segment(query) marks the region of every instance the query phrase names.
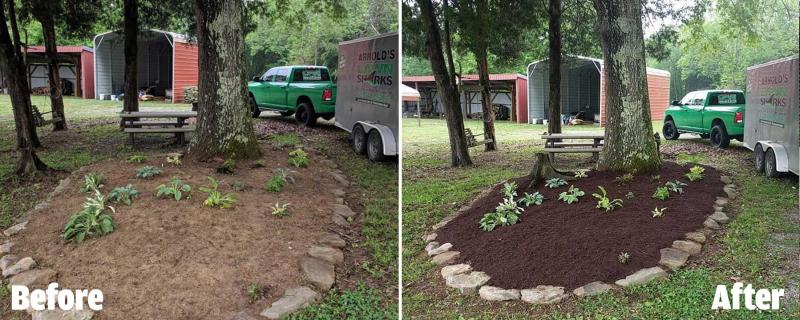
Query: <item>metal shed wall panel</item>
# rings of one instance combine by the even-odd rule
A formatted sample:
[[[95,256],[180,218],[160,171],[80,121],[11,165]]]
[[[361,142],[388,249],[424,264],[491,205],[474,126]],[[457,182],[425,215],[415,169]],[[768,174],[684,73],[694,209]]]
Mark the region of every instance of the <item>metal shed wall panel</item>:
[[[517,123],[526,123],[528,119],[528,109],[527,105],[528,101],[527,96],[528,98],[528,80],[520,77],[516,79],[515,86],[515,91],[516,95],[515,99],[516,105],[516,119]]]
[[[198,82],[198,46],[192,44],[175,41],[173,69],[174,71],[173,92],[173,102],[183,102],[185,96],[184,91],[186,87],[193,86],[197,86]]]
[[[648,94],[650,102],[650,110],[651,120],[662,120],[664,115],[664,109],[669,105],[670,80],[670,76],[662,74],[661,72],[654,72],[648,71],[647,75],[648,89]],[[605,72],[603,72],[601,79],[601,117],[600,126],[605,125]]]
[[[93,52],[83,51],[81,54],[81,75],[82,97],[85,99],[92,99],[95,97],[94,64],[94,56]]]

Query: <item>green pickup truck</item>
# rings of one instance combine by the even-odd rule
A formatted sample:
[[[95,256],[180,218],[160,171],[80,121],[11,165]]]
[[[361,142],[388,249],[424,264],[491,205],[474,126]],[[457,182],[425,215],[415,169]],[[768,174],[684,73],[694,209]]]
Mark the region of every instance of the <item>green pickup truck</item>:
[[[681,101],[673,101],[665,111],[664,123],[662,131],[665,139],[672,140],[678,139],[681,133],[694,133],[699,134],[704,138],[709,137],[712,145],[719,148],[726,148],[732,138],[743,142],[744,128],[745,97],[743,92],[738,90],[702,90],[688,93]]]
[[[319,117],[329,120],[334,117],[335,105],[336,87],[327,68],[323,66],[285,66],[271,68],[262,75],[254,77],[248,84],[250,103],[253,117],[258,117],[262,110],[278,111],[283,116],[289,116],[294,114],[297,122],[307,126],[313,126]]]

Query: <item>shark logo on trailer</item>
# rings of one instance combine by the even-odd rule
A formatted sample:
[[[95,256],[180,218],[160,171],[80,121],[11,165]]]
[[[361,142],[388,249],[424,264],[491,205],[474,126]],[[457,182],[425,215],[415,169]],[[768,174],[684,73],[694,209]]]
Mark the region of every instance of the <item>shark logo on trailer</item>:
[[[12,310],[21,311],[26,310],[30,308],[36,311],[53,310],[59,309],[64,311],[75,310],[84,310],[84,300],[89,308],[94,311],[102,311],[104,298],[102,291],[97,289],[89,290],[84,289],[78,290],[58,290],[59,283],[50,283],[46,290],[37,289],[31,290],[25,286],[15,285],[11,287],[12,295],[11,300]]]
[[[745,288],[742,282],[736,282],[731,289],[731,298],[729,299],[728,291],[726,285],[718,285],[716,289],[715,296],[712,305],[712,310],[722,309],[725,310],[736,310],[740,309],[740,298],[744,294],[745,302],[745,308],[748,310],[778,310],[780,307],[780,297],[784,296],[784,289],[762,289],[756,290],[752,288],[752,284],[748,284]],[[755,304],[753,297],[755,294]]]

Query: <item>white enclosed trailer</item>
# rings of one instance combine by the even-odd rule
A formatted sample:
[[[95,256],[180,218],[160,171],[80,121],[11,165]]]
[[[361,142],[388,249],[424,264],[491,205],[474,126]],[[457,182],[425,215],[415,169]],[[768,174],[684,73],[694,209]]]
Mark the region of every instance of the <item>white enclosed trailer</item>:
[[[399,38],[398,33],[394,32],[371,37],[357,39],[340,43],[337,76],[337,86],[335,120],[337,126],[351,133],[353,149],[360,154],[366,153],[371,161],[382,161],[388,156],[396,156],[398,152],[399,106]]]
[[[777,60],[747,68],[747,98],[745,112],[745,121],[744,144],[747,148],[753,150],[756,170],[764,173],[773,178],[783,172],[791,172],[798,175],[800,150],[798,146],[800,139],[800,113],[798,103],[800,85],[798,75],[798,55]]]

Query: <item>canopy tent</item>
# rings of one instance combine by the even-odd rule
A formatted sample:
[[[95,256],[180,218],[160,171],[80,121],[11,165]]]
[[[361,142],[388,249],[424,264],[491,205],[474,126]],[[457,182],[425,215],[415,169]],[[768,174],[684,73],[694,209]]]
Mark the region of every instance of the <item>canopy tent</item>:
[[[420,99],[420,93],[416,90],[406,85],[402,84],[400,84],[400,89],[402,100],[403,101],[419,101]]]

